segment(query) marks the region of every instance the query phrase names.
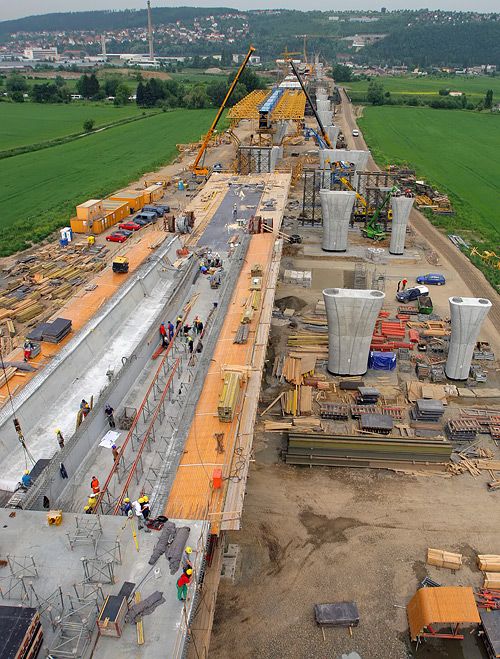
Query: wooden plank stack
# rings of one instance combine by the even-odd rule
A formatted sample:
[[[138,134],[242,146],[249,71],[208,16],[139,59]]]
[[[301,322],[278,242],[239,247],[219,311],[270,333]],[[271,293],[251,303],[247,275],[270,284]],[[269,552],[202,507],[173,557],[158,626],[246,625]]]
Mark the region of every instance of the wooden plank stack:
[[[427,564],[449,569],[454,570],[461,569],[463,558],[461,554],[449,552],[438,549],[428,548],[427,553]]]
[[[500,572],[500,555],[487,554],[477,555],[477,561],[478,567],[481,571],[486,572]]]
[[[500,574],[493,572],[484,572],[484,579],[483,588],[494,589],[500,589]]]

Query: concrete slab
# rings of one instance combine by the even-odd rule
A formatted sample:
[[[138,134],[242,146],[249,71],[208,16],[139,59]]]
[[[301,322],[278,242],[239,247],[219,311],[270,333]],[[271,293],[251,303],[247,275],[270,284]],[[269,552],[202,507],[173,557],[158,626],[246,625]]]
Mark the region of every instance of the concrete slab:
[[[163,555],[153,567],[148,562],[160,532],[138,532],[139,550],[135,547],[129,522],[123,517],[94,517],[64,513],[62,526],[48,526],[46,513],[31,511],[17,511],[14,518],[9,517],[10,510],[0,509],[0,523],[2,527],[0,546],[2,556],[18,557],[22,564],[24,557],[33,557],[38,576],[25,576],[24,581],[30,596],[26,603],[35,606],[51,595],[60,587],[66,614],[70,603],[68,593],[74,594],[74,583],[81,592],[85,589],[81,584],[85,577],[82,558],[91,559],[97,555],[109,559],[112,550],[118,542],[121,561],[113,564],[114,584],[107,584],[100,576],[104,596],[118,593],[124,581],[135,582],[143,600],[156,590],[162,592],[166,601],[150,615],[144,617],[145,645],[137,646],[136,624],[126,624],[121,638],[97,637],[94,624],[92,644],[96,643],[95,656],[112,659],[122,656],[132,656],[138,659],[181,656],[186,636],[186,624],[190,617],[202,564],[207,537],[208,524],[200,521],[172,520],[179,526],[190,526],[188,543],[193,549],[194,578],[190,586],[185,606],[177,600],[176,582],[182,572],[182,567],[172,576]],[[95,551],[90,541],[78,543],[72,551],[67,537],[76,527],[76,519],[82,524],[100,521],[103,530]],[[57,637],[58,625],[54,631],[47,615],[43,613],[44,647],[49,647]],[[11,582],[9,567],[2,568],[1,584],[4,595]],[[19,606],[21,590],[18,586],[3,603]],[[51,611],[54,617],[60,614],[57,597]]]
[[[330,258],[339,259],[358,259],[366,260],[366,250],[370,247],[377,247],[375,243],[366,244],[366,246],[348,245],[346,251],[342,252],[331,252],[325,253],[319,244],[304,243],[303,248],[303,253],[304,257]],[[393,263],[416,263],[422,260],[418,252],[413,250],[406,250],[403,255],[392,255],[385,249],[381,262],[385,262],[389,261]]]

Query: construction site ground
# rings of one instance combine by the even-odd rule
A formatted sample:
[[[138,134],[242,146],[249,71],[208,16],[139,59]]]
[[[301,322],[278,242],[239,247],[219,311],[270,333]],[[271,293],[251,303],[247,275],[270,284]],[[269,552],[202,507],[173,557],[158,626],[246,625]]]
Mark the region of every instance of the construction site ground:
[[[289,466],[281,458],[286,442],[284,433],[265,432],[261,421],[254,436],[254,462],[250,469],[241,531],[226,534],[226,542],[236,557],[234,569],[220,583],[210,649],[210,657],[340,659],[343,653],[356,652],[364,659],[407,659],[411,657],[474,659],[486,656],[478,637],[465,632],[464,642],[428,640],[417,651],[409,641],[406,606],[425,575],[444,585],[482,586],[483,574],[476,568],[476,554],[497,551],[497,493],[488,490],[489,473],[465,474],[396,473],[384,470]],[[279,282],[275,306],[295,310],[294,319],[275,319],[268,350],[266,377],[261,393],[261,412],[284,388],[271,374],[275,357],[286,350],[288,335],[301,327],[300,317],[312,313],[324,287],[353,287],[355,262],[367,244],[356,227],[349,232],[349,250],[358,256],[325,254],[320,247],[321,228],[302,227],[296,217],[302,194],[300,187],[291,194],[283,231],[303,235],[303,245],[285,246],[280,275],[287,269],[312,271],[312,288],[300,288]],[[405,258],[387,258],[383,264],[368,264],[368,283],[375,268],[385,273],[385,308],[393,318],[399,305],[395,298],[398,281],[407,278],[411,287],[417,275],[442,271],[448,281],[444,287],[429,287],[436,314],[449,318],[448,298],[453,295],[489,297],[494,305],[479,335],[500,355],[499,299],[479,271],[417,211],[413,210]],[[356,601],[361,623],[349,633],[347,629],[324,629],[324,635],[314,620],[314,603]],[[460,409],[469,405],[500,409],[498,362],[488,365],[488,386],[495,396],[470,402],[464,398],[448,399],[446,418],[460,418]],[[425,565],[428,546],[464,554],[464,566],[457,572]],[[367,386],[393,386],[405,396],[405,381],[416,376],[395,372],[383,373],[370,371],[364,379]],[[350,135],[356,119],[343,94],[342,110],[336,115],[351,148],[367,148],[363,140]],[[500,459],[500,450],[489,436],[481,435],[480,445]],[[265,418],[284,421],[278,405]],[[333,381],[323,366],[317,369]]]

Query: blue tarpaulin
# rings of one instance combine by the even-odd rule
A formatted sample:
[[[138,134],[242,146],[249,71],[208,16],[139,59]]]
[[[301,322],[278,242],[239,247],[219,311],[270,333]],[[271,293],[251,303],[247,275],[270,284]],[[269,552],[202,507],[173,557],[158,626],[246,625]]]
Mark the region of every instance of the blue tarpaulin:
[[[396,356],[394,352],[389,352],[371,351],[369,357],[368,368],[376,370],[380,370],[391,371],[396,368]]]

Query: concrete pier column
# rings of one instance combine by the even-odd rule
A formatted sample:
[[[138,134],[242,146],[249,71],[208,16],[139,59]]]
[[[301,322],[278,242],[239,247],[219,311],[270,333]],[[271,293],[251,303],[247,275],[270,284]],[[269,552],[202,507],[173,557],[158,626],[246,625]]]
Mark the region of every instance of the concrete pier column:
[[[318,114],[320,119],[323,126],[324,127],[332,124],[333,115],[333,111],[331,110],[318,110]]]
[[[330,288],[323,290],[328,326],[329,346],[328,371],[336,375],[363,375],[367,370],[369,351],[374,328],[385,297],[383,292],[375,290],[357,290],[349,289]]]
[[[391,225],[391,237],[389,253],[395,255],[402,255],[404,252],[406,233],[406,229],[408,224],[409,215],[414,201],[413,197],[398,196],[391,198],[391,204],[393,215]]]
[[[323,251],[344,252],[347,248],[349,223],[355,199],[355,193],[351,191],[333,191],[322,189],[320,192],[323,222],[322,247]]]
[[[492,305],[491,301],[484,298],[450,297],[449,301],[451,316],[451,335],[447,360],[445,367],[445,372],[448,378],[456,380],[464,380],[468,379],[473,352],[482,324]]]
[[[333,147],[335,148],[340,130],[339,126],[334,125],[330,125],[326,127],[326,131]]]

